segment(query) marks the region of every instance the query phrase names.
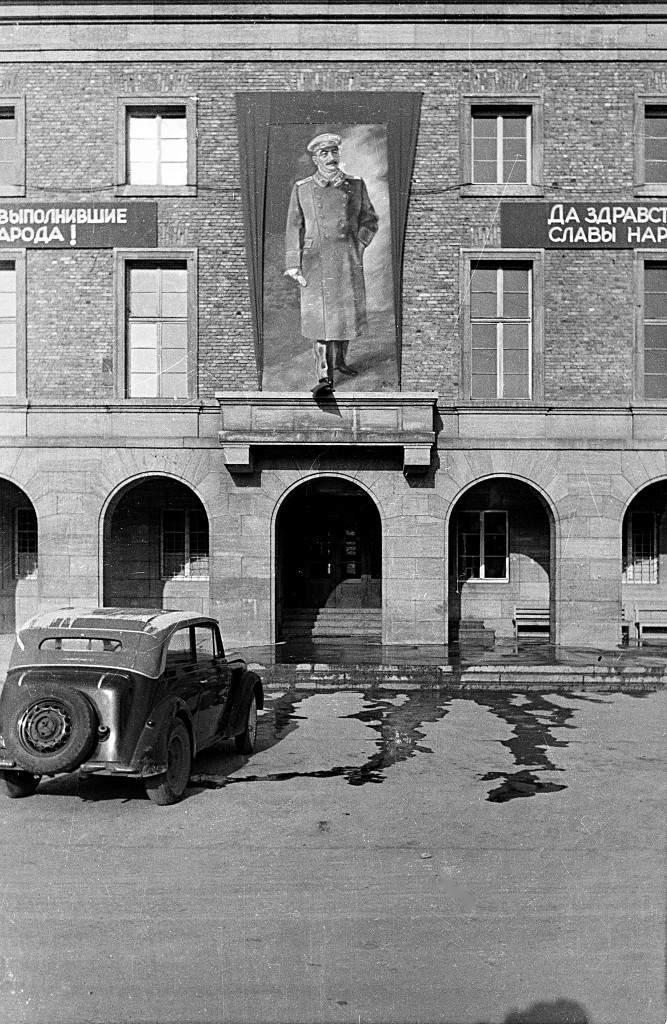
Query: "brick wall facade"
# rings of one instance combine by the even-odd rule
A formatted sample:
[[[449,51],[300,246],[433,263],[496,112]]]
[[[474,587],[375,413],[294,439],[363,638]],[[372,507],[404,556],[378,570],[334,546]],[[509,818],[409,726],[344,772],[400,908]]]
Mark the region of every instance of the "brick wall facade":
[[[290,64],[172,64],[52,64],[0,70],[0,94],[26,96],[27,196],[33,199],[113,199],[116,170],[116,98],[120,96],[197,96],[197,197],[158,199],[159,247],[196,247],[199,252],[199,397],[209,400],[217,389],[256,388],[237,148],[235,94],[239,90],[416,90],[424,93],[406,237],[403,303],[403,387],[436,389],[444,403],[458,403],[460,371],[459,247],[499,246],[498,198],[460,197],[460,95],[527,94],[544,97],[544,199],[555,201],[632,201],[634,94],[664,89],[664,72],[655,63],[442,64],[400,63],[363,68],[314,65],[306,71]],[[545,402],[579,403],[603,394],[608,401],[628,404],[632,400],[633,348],[633,281],[631,252],[610,250],[599,252],[549,252],[545,268]],[[114,358],[112,257],[109,250],[28,252],[28,396],[108,399],[114,387],[108,361]]]

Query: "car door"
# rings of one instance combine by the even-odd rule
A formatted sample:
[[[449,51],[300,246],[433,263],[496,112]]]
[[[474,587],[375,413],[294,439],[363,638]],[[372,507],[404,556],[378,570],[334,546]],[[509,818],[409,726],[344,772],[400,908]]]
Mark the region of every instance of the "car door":
[[[199,745],[204,746],[212,742],[219,735],[221,723],[229,694],[231,675],[229,667],[224,657],[217,629],[213,624],[196,624],[194,628],[194,638],[200,694],[198,724]]]
[[[177,696],[182,699],[189,709],[196,727],[200,697],[200,688],[197,663],[193,646],[192,627],[187,626],[177,629],[169,639],[166,654],[164,678],[169,696]]]

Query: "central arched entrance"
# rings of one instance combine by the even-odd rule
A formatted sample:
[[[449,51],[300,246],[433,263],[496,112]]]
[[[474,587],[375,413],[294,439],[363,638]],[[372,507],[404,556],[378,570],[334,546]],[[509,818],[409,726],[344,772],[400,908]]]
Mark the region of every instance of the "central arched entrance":
[[[381,636],[382,572],[381,519],[375,503],[363,489],[351,482],[337,477],[319,477],[298,486],[282,503],[276,522],[277,590],[277,633],[280,640],[353,638],[378,641]]]

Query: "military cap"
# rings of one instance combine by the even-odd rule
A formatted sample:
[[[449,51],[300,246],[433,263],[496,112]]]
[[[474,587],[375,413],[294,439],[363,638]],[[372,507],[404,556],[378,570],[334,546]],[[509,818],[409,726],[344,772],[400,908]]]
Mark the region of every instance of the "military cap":
[[[319,135],[314,138],[307,144],[306,148],[309,153],[315,154],[325,147],[339,147],[342,141],[341,137],[336,134],[327,132]]]

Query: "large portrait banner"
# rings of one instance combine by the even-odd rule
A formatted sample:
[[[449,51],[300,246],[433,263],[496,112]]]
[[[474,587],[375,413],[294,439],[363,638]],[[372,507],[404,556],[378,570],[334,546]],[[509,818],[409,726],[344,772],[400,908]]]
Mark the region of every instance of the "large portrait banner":
[[[342,391],[395,391],[400,385],[400,299],[403,240],[420,100],[419,94],[243,94],[237,98],[250,274],[259,383],[263,391],[302,391],[328,385]]]

